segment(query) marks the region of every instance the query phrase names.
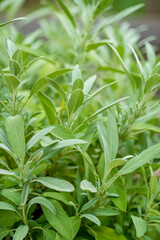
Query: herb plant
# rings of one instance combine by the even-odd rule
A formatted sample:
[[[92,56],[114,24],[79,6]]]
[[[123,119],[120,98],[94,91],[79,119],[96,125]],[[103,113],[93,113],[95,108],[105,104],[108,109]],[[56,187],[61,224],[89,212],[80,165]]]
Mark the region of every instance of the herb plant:
[[[90,1],[81,0],[69,1],[56,0],[54,5],[52,1],[43,1],[43,6],[25,18],[19,18],[0,24],[1,37],[0,46],[0,162],[0,239],[70,240],[85,240],[89,239],[104,240],[116,240],[135,239],[154,240],[159,239],[160,233],[159,227],[160,221],[159,205],[160,201],[159,163],[160,153],[159,132],[159,105],[160,63],[154,47],[148,39],[140,40],[140,30],[131,29],[127,23],[116,24],[121,20],[141,8],[143,4],[135,5],[116,14],[111,14],[112,0]],[[39,28],[33,32],[23,36],[11,22],[19,21],[21,27],[40,17]],[[50,19],[45,18],[50,15]]]

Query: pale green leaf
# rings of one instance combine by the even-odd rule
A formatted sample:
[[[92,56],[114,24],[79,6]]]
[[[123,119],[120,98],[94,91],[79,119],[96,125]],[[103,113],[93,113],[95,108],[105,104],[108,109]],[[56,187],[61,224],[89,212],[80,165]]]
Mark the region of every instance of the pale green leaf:
[[[131,218],[132,216],[132,220],[136,229],[136,235],[138,238],[142,237],[145,233],[147,229],[147,227],[146,223],[142,218],[135,216],[132,215]]]
[[[8,117],[5,122],[5,126],[6,130],[9,140],[11,147],[13,151],[17,156],[17,157],[23,161],[25,156],[25,142],[24,127],[24,123],[22,117],[20,115],[16,115],[14,116]]]
[[[48,188],[58,191],[67,192],[73,192],[74,190],[74,189],[73,185],[66,181],[61,179],[49,177],[40,177],[38,178],[33,181],[38,182],[40,183]]]

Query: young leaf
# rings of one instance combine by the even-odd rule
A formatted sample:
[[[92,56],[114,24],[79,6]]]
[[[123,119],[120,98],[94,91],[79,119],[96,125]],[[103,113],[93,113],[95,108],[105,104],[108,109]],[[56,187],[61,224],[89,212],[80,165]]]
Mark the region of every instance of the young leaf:
[[[5,126],[6,130],[9,140],[11,147],[13,151],[17,156],[17,157],[23,161],[25,156],[25,142],[24,127],[24,123],[22,117],[20,115],[16,115],[14,116],[8,117],[5,122]]]
[[[78,89],[74,91],[71,95],[68,102],[68,109],[71,116],[82,104],[84,99],[84,95],[82,91],[83,90]]]
[[[81,181],[80,186],[81,189],[85,191],[94,192],[94,193],[98,191],[97,190],[95,186],[90,182],[86,180],[82,180],[84,181]]]
[[[28,202],[28,211],[30,207],[34,204],[39,204],[47,208],[52,214],[56,214],[56,210],[54,206],[50,201],[43,197],[36,197],[32,199]]]
[[[13,235],[13,240],[22,240],[27,236],[28,230],[28,226],[26,225],[20,225],[16,230],[14,236]]]
[[[96,225],[100,226],[101,224],[101,223],[97,217],[91,214],[85,213],[87,214],[82,214],[81,217],[84,217],[95,223]]]
[[[160,144],[155,144],[157,145],[152,146],[145,150],[141,153],[133,158],[129,160],[128,161],[122,168],[118,173],[118,175],[123,175],[133,172],[139,168],[140,167],[152,160],[160,151]]]
[[[29,150],[31,148],[40,140],[46,135],[50,132],[51,132],[54,127],[52,126],[50,127],[48,127],[41,130],[32,137],[29,141],[26,146],[26,150]]]
[[[40,183],[48,188],[58,191],[67,192],[73,192],[74,190],[74,189],[73,185],[68,182],[64,180],[59,179],[50,177],[40,177],[38,178],[33,181],[38,182]]]
[[[131,218],[132,216],[132,220],[136,229],[136,235],[138,238],[142,237],[145,233],[147,229],[147,227],[146,223],[142,218],[135,216],[132,215]]]

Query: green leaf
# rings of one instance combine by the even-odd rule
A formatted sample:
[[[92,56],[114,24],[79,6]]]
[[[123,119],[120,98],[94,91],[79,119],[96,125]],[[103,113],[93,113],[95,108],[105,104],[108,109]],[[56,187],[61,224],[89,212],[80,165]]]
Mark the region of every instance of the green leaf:
[[[152,160],[160,151],[160,144],[155,144],[157,145],[152,146],[145,150],[141,153],[133,158],[129,160],[128,161],[122,168],[118,173],[118,175],[123,175],[133,172],[139,168],[140,167]]]
[[[66,103],[67,102],[67,98],[65,93],[63,89],[57,82],[52,79],[46,78],[49,84],[54,88],[55,88],[60,95],[63,99]]]
[[[1,24],[0,23],[0,27],[2,27],[6,25],[16,21],[25,20],[27,18],[23,17],[19,17],[21,18],[16,18]]]
[[[145,233],[147,229],[147,227],[146,223],[142,218],[135,216],[132,215],[131,218],[132,216],[132,220],[136,229],[136,235],[138,238],[142,237]]]
[[[97,129],[97,122],[94,122],[94,121],[90,124],[89,124],[83,137],[83,141],[84,140],[88,142],[85,144],[83,144],[82,148],[82,152],[83,151],[85,152],[91,143],[93,137]]]
[[[0,228],[0,240],[6,239],[5,238],[10,232],[10,230],[6,229]]]
[[[36,197],[32,199],[28,202],[28,211],[30,207],[34,204],[39,204],[47,208],[52,214],[56,214],[56,210],[54,206],[50,201],[43,197]]]
[[[14,190],[16,189],[12,188],[7,188],[5,189],[4,189],[0,191],[0,195],[4,196],[6,198],[11,201],[18,206],[20,205],[21,201],[21,197],[20,192]]]
[[[84,123],[91,119],[95,117],[107,109],[122,101],[123,101],[129,97],[125,97],[123,98],[122,98],[106,106],[101,108],[98,110],[93,114],[89,117],[82,121],[84,122],[81,123]]]
[[[76,65],[72,72],[72,86],[77,79],[82,79],[81,72],[81,70],[80,70],[78,65]]]
[[[52,230],[45,228],[43,228],[43,233],[45,240],[55,240],[56,234],[56,232]]]
[[[23,64],[22,53],[20,49],[17,49],[14,54],[13,53],[12,59],[18,63],[21,68]]]
[[[110,196],[111,201],[118,207],[121,211],[126,212],[127,203],[126,188],[124,183],[122,177],[120,177],[114,181],[110,186],[107,191],[109,192],[107,193],[117,194],[119,197]],[[110,174],[110,178],[114,177],[117,173],[117,169],[115,167]]]
[[[56,210],[56,215],[52,214],[50,214],[50,211],[46,208],[42,206],[43,211],[46,218],[49,223],[53,226],[55,230],[68,240],[73,240],[74,237],[73,236],[71,223],[69,218],[66,213],[61,206],[56,200],[51,200],[52,204],[55,206]]]
[[[94,206],[97,202],[99,199],[98,197],[95,197],[93,198],[87,202],[87,203],[83,205],[80,211],[80,212],[84,212],[85,211],[91,207],[95,207]]]
[[[13,240],[22,240],[27,236],[28,230],[28,226],[26,225],[20,225],[16,230],[14,236],[13,235]]]
[[[37,96],[42,105],[46,115],[49,123],[50,125],[54,125],[56,121],[55,113],[57,113],[56,109],[52,100],[44,94],[42,92],[38,92]]]
[[[0,128],[0,141],[9,148],[10,148],[8,137],[6,133],[3,129]]]
[[[72,15],[67,7],[63,2],[62,0],[57,0],[59,4],[65,13],[68,18],[71,22],[74,28],[76,28],[76,24],[74,19]]]
[[[96,91],[85,100],[84,103],[85,105],[85,103],[90,101],[91,100],[100,93],[107,88],[112,85],[116,83],[117,82],[113,82],[97,89],[97,91]]]
[[[54,127],[52,126],[50,127],[48,127],[41,130],[34,135],[29,141],[26,146],[26,150],[29,150],[31,148],[40,140],[46,135],[50,132],[51,132]]]
[[[96,18],[98,14],[99,14],[109,6],[110,6],[113,1],[114,0],[101,0],[96,8],[94,12],[94,16],[92,17]]]
[[[118,211],[111,208],[98,208],[100,209],[91,210],[87,212],[90,213],[96,216],[115,216],[119,214],[119,212]]]
[[[12,57],[17,50],[17,48],[13,42],[14,41],[12,41],[9,39],[7,39],[7,47],[8,53],[11,59]]]
[[[156,84],[160,83],[160,75],[159,74],[155,74],[153,75],[148,79],[147,80],[145,84],[144,92],[145,94],[149,93]]]
[[[5,81],[8,89],[11,93],[15,93],[14,92],[17,88],[19,86],[20,82],[17,77],[12,74],[4,74]]]
[[[73,232],[72,236],[75,237],[76,237],[77,234],[80,228],[81,222],[81,218],[80,218],[76,216],[75,217],[71,217],[70,220],[72,228],[72,232]]]
[[[125,72],[127,77],[128,77],[129,82],[132,89],[133,93],[135,93],[136,83],[132,76],[127,68],[127,67],[121,57],[118,52],[112,45],[108,43],[108,47],[109,45],[110,47],[115,53],[119,59]]]
[[[14,116],[8,117],[5,122],[5,126],[6,130],[9,140],[11,147],[13,151],[17,156],[17,157],[23,161],[25,156],[25,142],[24,127],[24,123],[22,117],[20,115],[16,115]]]
[[[115,234],[117,233],[114,230],[114,229],[106,227],[106,226],[96,226],[92,227],[92,233],[90,230],[90,234],[95,237],[95,240],[128,240],[122,235]]]
[[[14,153],[4,144],[0,143],[0,148],[4,150],[14,159],[16,159],[16,157]]]
[[[110,17],[106,19],[106,24],[105,24],[101,26],[99,31],[101,31],[108,26],[116,22],[120,22],[120,20],[128,16],[129,15],[130,15],[141,8],[144,7],[144,4],[137,4],[139,5],[132,6],[126,9],[125,9],[118,13],[113,16]]]
[[[155,194],[157,190],[158,184],[158,183],[156,175],[152,175],[154,176],[151,176],[150,180],[149,185],[151,196]]]
[[[107,170],[109,172],[113,169],[122,165],[126,163],[126,160],[122,159],[115,159],[111,161],[110,161],[108,165]]]
[[[68,140],[64,140],[57,143],[52,147],[52,151],[55,150],[62,149],[63,148],[77,144],[86,144],[86,141],[79,139],[66,139]]]
[[[9,227],[13,225],[17,222],[21,220],[21,219],[15,212],[8,210],[10,211],[5,210],[1,210],[0,213],[0,226],[3,227]]]
[[[80,151],[80,152],[83,157],[84,161],[88,166],[91,171],[96,179],[98,178],[98,175],[97,175],[95,167],[92,160],[87,152]]]
[[[60,125],[56,125],[50,133],[55,137],[61,140],[74,139],[75,137],[73,133],[70,131],[72,130],[70,130],[65,127]]]
[[[107,132],[105,127],[103,123],[102,122],[98,122],[97,125],[97,129],[100,142],[102,148],[104,153],[104,158],[101,159],[101,161],[104,160],[102,164],[102,161],[101,163],[103,166],[103,172],[104,170],[103,174],[105,174],[107,169],[107,166],[111,159],[110,158],[110,154],[107,142],[106,139],[107,141]],[[100,165],[100,162],[99,163]]]
[[[30,97],[32,96],[44,86],[47,84],[47,80],[49,77],[52,82],[55,78],[56,78],[64,74],[73,70],[74,69],[59,69],[61,70],[53,71],[55,72],[49,74],[38,80],[32,88],[31,92],[30,93]]]
[[[8,171],[9,170],[0,169],[0,175],[15,175],[14,172]]]
[[[9,63],[10,70],[13,75],[17,75],[20,71],[20,64],[19,66],[18,62],[14,61],[16,60],[11,59],[10,58]]]
[[[14,206],[8,203],[1,201],[0,202],[0,210],[6,210],[16,212],[16,210]]]
[[[160,135],[160,127],[155,126],[151,124],[145,123],[136,123],[132,126],[131,130],[134,131],[150,131],[155,133],[159,133]]]
[[[92,43],[87,45],[86,50],[87,52],[97,49],[99,47],[106,45],[108,43],[113,43],[109,40],[107,41],[106,39],[106,41],[102,41],[94,43]]]
[[[118,136],[118,130],[116,120],[112,112],[109,109],[108,114],[107,131],[107,141],[110,154],[112,160],[113,159],[116,157],[118,150],[119,143]]]
[[[139,59],[136,52],[135,51],[132,46],[128,44],[132,51],[136,60],[137,64],[139,68],[139,70],[141,74],[141,76],[143,80],[144,83],[145,79],[145,76],[143,68]]]
[[[23,205],[23,207],[26,203],[28,198],[29,192],[29,182],[26,182],[23,187],[21,195],[21,205]]]
[[[78,89],[73,92],[72,93],[69,99],[68,104],[68,109],[71,116],[82,104],[84,99],[84,95],[82,91],[83,90]]]
[[[87,214],[82,214],[81,217],[84,217],[95,223],[96,225],[100,226],[101,224],[101,223],[97,217],[91,214],[89,214],[85,213]]]
[[[97,75],[94,75],[89,78],[84,82],[84,86],[83,90],[84,94],[88,94],[90,91],[97,77]]]
[[[44,192],[43,195],[45,197],[51,198],[61,201],[67,205],[71,205],[72,207],[72,204],[73,203],[70,203],[74,201],[71,196],[67,193],[63,193],[51,192]]]
[[[34,181],[38,182],[42,184],[48,188],[58,191],[67,192],[73,192],[74,190],[74,189],[73,185],[68,182],[64,180],[59,179],[50,177],[40,177],[34,180]]]
[[[73,84],[72,89],[72,91],[76,91],[75,90],[79,89],[83,90],[84,84],[84,83],[82,79],[76,79]]]
[[[86,180],[82,180],[84,181],[81,181],[80,186],[81,189],[85,191],[94,192],[94,193],[98,191],[97,190],[95,186],[90,182]]]

